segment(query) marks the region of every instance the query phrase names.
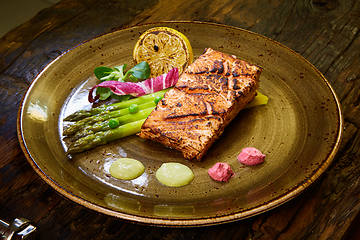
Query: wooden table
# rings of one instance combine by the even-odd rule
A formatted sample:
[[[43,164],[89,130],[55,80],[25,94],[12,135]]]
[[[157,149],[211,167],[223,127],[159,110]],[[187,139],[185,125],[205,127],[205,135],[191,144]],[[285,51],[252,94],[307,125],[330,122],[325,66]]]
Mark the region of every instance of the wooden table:
[[[360,197],[360,34],[360,1],[312,0],[273,0],[269,1],[251,0],[190,0],[186,1],[172,0],[63,0],[57,4],[40,12],[32,19],[6,34],[0,41],[0,94],[1,104],[0,113],[0,219],[9,220],[19,216],[31,219],[39,227],[36,239],[216,239],[351,239],[360,238],[358,227],[359,223]],[[16,131],[16,122],[18,107],[22,97],[33,79],[47,64],[66,50],[98,35],[128,26],[149,22],[157,22],[163,20],[195,20],[221,23],[248,29],[276,40],[293,49],[305,57],[323,73],[332,85],[341,101],[345,123],[345,129],[340,149],[332,164],[322,177],[299,196],[287,203],[273,210],[246,220],[216,226],[186,229],[160,228],[133,224],[86,209],[61,196],[44,182],[33,170],[27,162],[19,146]]]

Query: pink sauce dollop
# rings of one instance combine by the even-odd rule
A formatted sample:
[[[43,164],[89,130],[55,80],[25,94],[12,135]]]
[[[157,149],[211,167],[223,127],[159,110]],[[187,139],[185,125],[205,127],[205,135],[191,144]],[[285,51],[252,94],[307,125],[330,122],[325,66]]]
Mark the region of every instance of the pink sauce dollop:
[[[211,178],[216,181],[227,182],[234,174],[229,164],[225,163],[218,162],[212,167],[208,170],[208,173]]]
[[[238,158],[239,162],[245,165],[251,166],[256,165],[263,163],[265,159],[265,155],[260,151],[257,149],[253,147],[248,147],[243,149],[242,149],[241,153],[238,156]]]

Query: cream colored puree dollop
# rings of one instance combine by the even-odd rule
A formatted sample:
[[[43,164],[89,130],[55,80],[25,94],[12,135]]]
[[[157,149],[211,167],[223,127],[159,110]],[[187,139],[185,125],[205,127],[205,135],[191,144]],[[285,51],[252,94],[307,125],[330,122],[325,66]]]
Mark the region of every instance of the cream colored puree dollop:
[[[174,162],[170,162],[168,163],[163,163],[160,168],[156,171],[156,177],[159,182],[167,186],[172,187],[179,187],[184,186],[188,184],[194,179],[194,175],[191,169],[185,165],[178,163]]]
[[[134,159],[128,158],[122,158],[115,160],[111,165],[109,169],[110,174],[115,178],[123,180],[130,180],[134,179],[138,177],[144,173],[145,169],[144,165],[139,161]]]

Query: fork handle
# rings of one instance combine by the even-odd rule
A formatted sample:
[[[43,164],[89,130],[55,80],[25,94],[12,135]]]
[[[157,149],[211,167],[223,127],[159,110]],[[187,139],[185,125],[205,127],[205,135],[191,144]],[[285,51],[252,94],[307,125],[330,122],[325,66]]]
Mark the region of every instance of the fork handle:
[[[31,224],[30,221],[24,218],[15,218],[11,224],[10,224],[4,221],[0,220],[0,239],[3,240],[27,239],[29,238],[36,229],[36,227]]]

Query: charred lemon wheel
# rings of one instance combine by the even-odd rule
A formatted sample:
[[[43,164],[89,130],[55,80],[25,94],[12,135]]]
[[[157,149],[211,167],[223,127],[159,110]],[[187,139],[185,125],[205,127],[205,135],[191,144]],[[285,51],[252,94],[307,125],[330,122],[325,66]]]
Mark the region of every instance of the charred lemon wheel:
[[[133,55],[134,60],[138,63],[145,60],[150,66],[152,77],[166,73],[173,68],[177,67],[180,75],[190,62],[192,62],[193,58],[193,52],[189,41],[185,35],[174,29],[166,27],[155,27],[144,32],[139,38],[134,48]]]

